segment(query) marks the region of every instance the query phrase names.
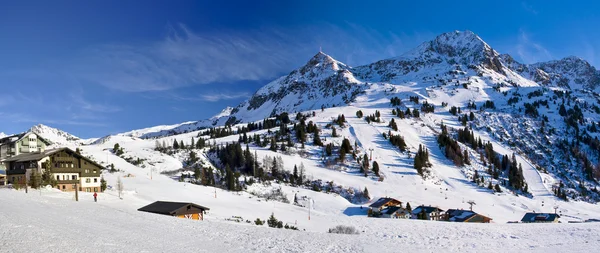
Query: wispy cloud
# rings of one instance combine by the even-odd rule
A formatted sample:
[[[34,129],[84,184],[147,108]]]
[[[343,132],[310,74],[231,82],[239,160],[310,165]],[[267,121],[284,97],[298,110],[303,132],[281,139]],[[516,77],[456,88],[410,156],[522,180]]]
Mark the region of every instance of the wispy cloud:
[[[216,93],[214,94],[204,94],[200,96],[201,100],[210,102],[214,102],[224,100],[228,100],[240,98],[244,98],[249,96],[249,94],[247,93],[223,94],[225,93]]]
[[[530,4],[524,1],[522,2],[521,3],[521,7],[526,11],[532,14],[537,15],[538,13],[538,11]]]
[[[137,45],[114,44],[97,46],[86,50],[73,60],[72,71],[78,80],[102,85],[117,90],[130,92],[163,91],[187,86],[213,83],[233,82],[243,80],[265,80],[272,79],[295,68],[300,66],[322,47],[325,52],[351,65],[362,64],[394,56],[418,44],[413,38],[404,34],[382,34],[374,30],[350,23],[345,27],[324,24],[319,26],[281,29],[273,28],[242,32],[226,31],[219,33],[196,33],[184,25],[171,27],[167,36],[163,40]]]
[[[516,45],[515,50],[517,54],[524,63],[533,63],[543,61],[547,61],[553,59],[552,54],[544,47],[539,43],[533,41],[528,33],[524,30],[520,29],[519,33],[518,42]]]
[[[221,91],[217,92],[207,92],[193,96],[186,95],[182,95],[175,93],[169,93],[158,96],[164,98],[181,101],[196,102],[215,102],[225,100],[229,100],[241,98],[245,98],[250,96],[248,92],[236,92]],[[149,98],[155,98],[155,96],[146,96]]]
[[[87,99],[86,98],[84,93],[81,88],[77,88],[73,90],[69,93],[70,102],[74,104],[77,109],[81,109],[87,111],[93,112],[108,113],[116,112],[121,111],[121,108],[117,106],[93,102]]]

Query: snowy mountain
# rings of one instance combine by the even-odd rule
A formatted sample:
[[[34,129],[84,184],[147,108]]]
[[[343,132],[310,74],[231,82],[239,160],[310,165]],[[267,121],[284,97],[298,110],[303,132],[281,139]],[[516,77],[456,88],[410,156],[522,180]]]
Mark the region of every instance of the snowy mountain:
[[[260,89],[250,98],[232,110],[228,123],[255,121],[284,112],[291,113],[319,109],[323,107],[331,107],[345,105],[351,102],[366,89],[367,85],[355,78],[351,67],[344,64],[323,53],[319,52],[309,60],[307,64],[293,71],[288,75],[280,78],[266,85]]]
[[[42,136],[53,143],[54,146],[79,146],[88,144],[93,142],[96,138],[88,139],[82,139],[78,137],[64,131],[41,124],[39,124],[32,127],[29,131],[31,131]]]
[[[339,224],[355,224],[375,239],[392,235],[374,228],[364,207],[381,197],[394,197],[412,206],[431,205],[446,209],[467,209],[470,202],[475,202],[474,211],[492,218],[496,224],[519,220],[525,212],[560,212],[562,222],[598,218],[600,194],[598,190],[600,151],[600,112],[597,70],[583,60],[572,57],[546,63],[524,64],[498,52],[471,31],[444,33],[401,56],[357,67],[351,67],[321,52],[312,57],[306,64],[267,84],[238,106],[226,108],[210,119],[147,128],[103,137],[92,142],[85,141],[59,130],[40,125],[31,129],[54,142],[69,146],[80,146],[83,154],[105,166],[114,165],[117,172],[102,174],[112,186],[120,177],[126,182],[128,204],[122,206],[116,197],[110,205],[135,213],[135,208],[156,200],[192,201],[211,207],[210,219],[227,223],[239,215],[248,220],[263,219],[272,213],[287,223],[309,231],[322,231]],[[300,184],[289,179],[300,167],[306,180]],[[427,162],[417,170],[417,162],[425,155]],[[310,221],[304,219],[308,208],[312,211]],[[226,191],[235,182],[240,185],[236,190]],[[116,143],[121,149],[118,156],[113,149]],[[114,197],[115,189],[109,189],[106,194]]]
[[[586,61],[580,58],[572,56],[564,58],[560,60],[530,64],[522,64],[517,62],[509,55],[502,55],[501,57],[504,63],[516,72],[523,76],[528,78],[536,82],[541,85],[552,87],[559,87],[567,89],[580,89],[593,90],[597,89],[600,84],[600,71],[596,70],[593,66]]]

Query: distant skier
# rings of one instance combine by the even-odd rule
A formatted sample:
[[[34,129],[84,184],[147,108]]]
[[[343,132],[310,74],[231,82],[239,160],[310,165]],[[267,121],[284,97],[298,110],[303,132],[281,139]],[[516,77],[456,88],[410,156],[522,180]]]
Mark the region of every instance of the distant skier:
[[[98,193],[94,192],[93,197],[94,197],[94,201],[97,202],[97,194]]]

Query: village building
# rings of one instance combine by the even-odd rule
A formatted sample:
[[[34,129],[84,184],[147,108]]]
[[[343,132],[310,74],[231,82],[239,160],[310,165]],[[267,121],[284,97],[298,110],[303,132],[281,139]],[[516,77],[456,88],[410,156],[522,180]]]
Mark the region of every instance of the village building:
[[[56,180],[56,188],[63,191],[73,191],[77,189],[81,191],[92,192],[97,192],[101,191],[101,180],[100,173],[105,168],[88,158],[68,148],[55,148],[57,149],[43,150],[35,152],[20,153],[12,156],[1,161],[6,168],[7,181],[12,184],[27,184],[30,180],[34,172],[41,176],[46,169],[50,169],[51,177]]]
[[[0,186],[6,185],[6,176],[5,171],[1,170],[0,171]]]
[[[448,209],[445,213],[445,215],[444,220],[452,222],[460,222],[481,223],[490,223],[492,219],[488,217],[469,210]]]
[[[392,206],[383,210],[380,217],[384,218],[403,219],[409,219],[411,218],[411,214],[408,210],[398,206]]]
[[[422,215],[425,217],[421,219],[428,220],[433,220],[437,221],[444,220],[444,218],[445,214],[444,214],[442,209],[435,207],[421,205],[413,209],[411,217],[413,219],[417,219]]]
[[[210,209],[206,207],[192,203],[180,202],[157,201],[148,205],[138,209],[138,211],[148,212],[158,214],[173,216],[180,218],[184,218],[196,220],[203,220],[205,212]]]
[[[550,213],[538,213],[532,212],[534,213],[526,213],[522,219],[521,220],[522,223],[557,223],[560,217],[558,214]]]
[[[6,165],[3,161],[7,159],[21,154],[34,153],[38,153],[46,151],[47,146],[51,145],[51,142],[40,136],[30,131],[23,133],[4,137],[0,139],[0,170],[5,170],[7,169]]]
[[[381,198],[376,201],[369,206],[368,216],[378,217],[382,214],[383,210],[389,207],[401,207],[401,201],[397,200],[393,198],[389,198],[385,197],[387,198]]]

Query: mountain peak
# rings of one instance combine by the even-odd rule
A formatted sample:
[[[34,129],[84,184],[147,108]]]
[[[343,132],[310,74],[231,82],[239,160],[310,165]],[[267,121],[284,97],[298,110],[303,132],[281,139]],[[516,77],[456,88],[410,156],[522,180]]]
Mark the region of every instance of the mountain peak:
[[[486,43],[477,35],[471,31],[455,31],[441,34],[429,43],[429,50],[452,57],[477,53],[477,54],[482,53],[489,55],[493,51],[490,46]]]
[[[315,55],[302,67],[299,70],[303,75],[312,71],[313,70],[318,70],[318,72],[327,71],[332,71],[330,70],[336,71],[349,68],[347,65],[334,59],[334,58],[320,51]]]

